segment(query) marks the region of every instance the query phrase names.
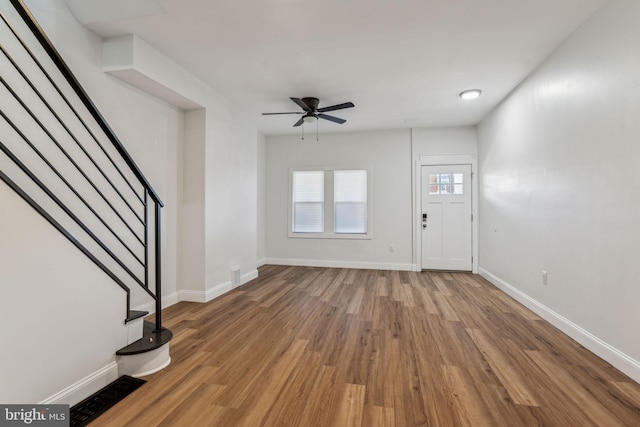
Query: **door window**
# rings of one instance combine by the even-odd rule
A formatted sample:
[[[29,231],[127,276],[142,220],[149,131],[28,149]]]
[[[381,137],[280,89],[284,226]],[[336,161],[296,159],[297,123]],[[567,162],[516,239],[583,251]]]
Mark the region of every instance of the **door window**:
[[[464,195],[464,187],[463,174],[459,173],[440,173],[436,174],[429,174],[429,195]]]

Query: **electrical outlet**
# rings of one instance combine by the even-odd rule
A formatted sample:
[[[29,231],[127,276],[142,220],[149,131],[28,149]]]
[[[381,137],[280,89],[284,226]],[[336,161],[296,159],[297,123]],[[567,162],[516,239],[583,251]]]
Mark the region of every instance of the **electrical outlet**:
[[[392,245],[389,245],[388,251],[391,252],[395,252],[395,247],[392,243]]]
[[[548,274],[546,270],[542,270],[542,284],[546,286],[548,283]]]

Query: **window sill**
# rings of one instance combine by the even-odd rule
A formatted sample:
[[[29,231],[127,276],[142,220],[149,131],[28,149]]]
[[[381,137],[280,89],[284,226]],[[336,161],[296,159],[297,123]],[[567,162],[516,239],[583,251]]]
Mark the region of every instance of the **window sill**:
[[[370,233],[366,234],[353,234],[341,233],[337,234],[333,233],[299,233],[289,232],[288,235],[289,238],[316,239],[332,239],[355,240],[371,240],[372,236]]]

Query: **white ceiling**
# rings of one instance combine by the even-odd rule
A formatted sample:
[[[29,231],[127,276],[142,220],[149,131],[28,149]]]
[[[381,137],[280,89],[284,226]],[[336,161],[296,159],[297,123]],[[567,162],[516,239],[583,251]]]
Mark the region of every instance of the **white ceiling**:
[[[244,108],[256,122],[259,130],[266,135],[296,133],[300,130],[291,126],[300,116],[260,116],[261,112],[300,111],[288,97],[320,97],[320,107],[352,100],[356,108],[329,113],[347,119],[344,125],[320,121],[320,132],[409,127],[475,125],[581,24],[608,0],[67,0],[74,13],[85,25],[104,37],[134,33]],[[462,101],[457,93],[470,88],[481,88],[483,96],[476,101]]]

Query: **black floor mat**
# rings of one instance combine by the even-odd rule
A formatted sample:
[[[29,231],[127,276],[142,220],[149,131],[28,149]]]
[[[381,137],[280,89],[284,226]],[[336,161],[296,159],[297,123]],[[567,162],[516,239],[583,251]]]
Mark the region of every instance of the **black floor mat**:
[[[73,427],[85,426],[105,412],[147,381],[124,375],[119,378],[99,391],[70,408],[70,425]]]

